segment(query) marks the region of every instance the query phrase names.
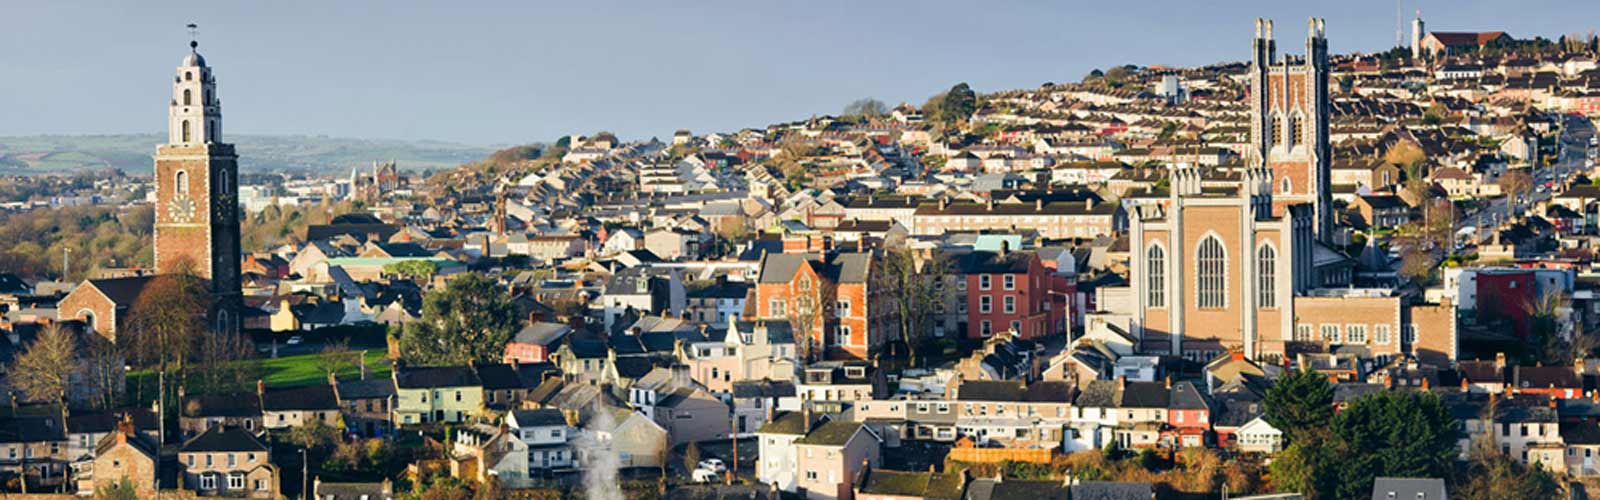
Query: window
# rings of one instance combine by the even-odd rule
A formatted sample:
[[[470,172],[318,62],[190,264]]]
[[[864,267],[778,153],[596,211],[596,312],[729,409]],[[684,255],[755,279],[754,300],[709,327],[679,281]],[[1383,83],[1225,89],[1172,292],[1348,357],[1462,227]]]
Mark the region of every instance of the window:
[[[1281,184],[1281,192],[1288,195],[1292,190],[1292,185],[1291,180],[1287,177],[1283,177]]]
[[[786,316],[786,304],[783,300],[774,298],[769,301],[769,316],[778,317]]]
[[[990,313],[992,308],[992,297],[987,295],[981,295],[979,298],[979,313],[984,314]]]
[[[183,96],[182,100],[185,107],[191,105],[191,89],[183,89]]]
[[[980,335],[986,337],[992,335],[992,328],[990,320],[981,320],[979,326],[980,324]]]
[[[836,304],[837,318],[848,318],[851,314],[851,304],[849,300],[839,300]]]
[[[1331,343],[1338,343],[1340,339],[1339,325],[1325,324],[1321,326],[1321,334],[1322,340]]]
[[[1003,289],[1008,290],[1015,290],[1015,276],[1008,274],[1003,276],[1003,282],[1002,280]]]
[[[174,189],[176,193],[187,193],[189,189],[188,177],[186,171],[180,170],[175,173],[174,184],[175,188]]]
[[[1003,299],[1003,311],[1008,314],[1015,313],[1016,307],[1016,301],[1014,296],[1004,296]]]
[[[989,290],[991,287],[991,276],[987,274],[979,274],[979,290]]]
[[[236,473],[238,472],[228,474],[228,489],[233,490],[240,490],[245,488],[245,477],[243,473]]]
[[[1346,325],[1346,343],[1351,344],[1362,344],[1366,343],[1366,325],[1357,324]]]
[[[237,456],[231,453],[227,455],[227,463],[230,468],[237,466]]]
[[[1271,134],[1268,141],[1269,147],[1273,143],[1281,141],[1283,137],[1283,120],[1281,116],[1274,115],[1270,120],[1271,130]]]
[[[852,333],[851,327],[847,325],[838,326],[837,344],[849,344]]]
[[[213,457],[210,453],[205,456],[205,466],[209,468],[213,466]]]
[[[1197,306],[1201,308],[1209,308],[1218,309],[1226,306],[1225,295],[1226,255],[1220,240],[1215,235],[1208,235],[1201,240],[1198,247]]]
[[[1010,322],[1010,331],[1020,333],[1021,329],[1021,322],[1018,320],[1014,320]]]
[[[1258,278],[1258,303],[1260,307],[1272,308],[1276,307],[1276,282],[1275,278],[1276,258],[1276,251],[1269,245],[1262,245],[1258,250],[1257,272]]]
[[[1402,326],[1402,342],[1409,344],[1414,344],[1417,340],[1416,328],[1415,324],[1407,324]]]
[[[1160,245],[1152,245],[1147,249],[1146,262],[1146,288],[1148,306],[1156,308],[1165,307],[1165,251]]]
[[[200,477],[200,490],[212,490],[216,489],[216,476],[212,474],[202,474]]]
[[[1303,126],[1301,118],[1296,114],[1289,117],[1289,135],[1286,140],[1286,147],[1291,148],[1303,142],[1302,131]]]
[[[1387,324],[1379,324],[1374,326],[1374,340],[1376,344],[1383,345],[1389,344],[1391,339],[1391,326]]]
[[[1312,329],[1312,326],[1308,324],[1301,324],[1296,326],[1294,337],[1295,342],[1310,342],[1314,340]]]
[[[454,395],[455,399],[456,402],[460,402],[462,399],[462,392],[458,390],[456,390]]]
[[[187,143],[191,142],[191,126],[189,120],[184,120],[181,124],[181,143]]]
[[[186,71],[184,75],[184,80],[187,81],[192,81],[193,79],[193,72],[191,71]]]

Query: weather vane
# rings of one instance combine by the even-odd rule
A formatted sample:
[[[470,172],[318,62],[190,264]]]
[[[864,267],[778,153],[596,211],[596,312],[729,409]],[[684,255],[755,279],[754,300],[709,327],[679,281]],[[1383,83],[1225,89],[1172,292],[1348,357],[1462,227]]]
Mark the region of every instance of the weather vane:
[[[191,23],[186,25],[191,39],[191,43],[190,44],[191,48],[197,47],[197,40],[198,28],[197,24]]]

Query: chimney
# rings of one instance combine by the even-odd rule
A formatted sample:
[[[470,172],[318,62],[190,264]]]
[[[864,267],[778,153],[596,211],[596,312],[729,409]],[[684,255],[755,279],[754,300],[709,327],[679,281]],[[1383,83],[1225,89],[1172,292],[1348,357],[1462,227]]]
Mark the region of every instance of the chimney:
[[[1168,375],[1164,380],[1164,385],[1166,389],[1170,390],[1172,387],[1172,380],[1170,375]]]
[[[258,378],[257,389],[257,395],[260,396],[264,395],[265,389],[264,380]]]
[[[1500,353],[1496,353],[1494,366],[1497,371],[1505,370],[1506,365],[1506,355],[1502,352],[1498,352]]]
[[[1235,361],[1240,361],[1244,360],[1244,352],[1240,350],[1232,350],[1230,354],[1231,359]]]
[[[994,200],[991,198],[985,201],[986,210],[991,211],[993,210],[994,206]]]
[[[1119,391],[1125,389],[1126,383],[1126,375],[1118,375],[1116,379],[1117,385]]]
[[[1421,382],[1421,388],[1424,390],[1429,390],[1431,387],[1431,381],[1428,377],[1424,376]]]
[[[1464,377],[1462,377],[1460,383],[1460,388],[1463,393],[1469,392],[1469,386],[1470,388],[1469,381]]]
[[[1095,200],[1092,198],[1086,198],[1085,203],[1086,210],[1093,210],[1095,206]]]
[[[812,410],[809,402],[802,402],[803,434],[809,434],[812,428]]]
[[[1036,198],[1035,203],[1035,211],[1042,211],[1043,207],[1043,197],[1039,198]]]

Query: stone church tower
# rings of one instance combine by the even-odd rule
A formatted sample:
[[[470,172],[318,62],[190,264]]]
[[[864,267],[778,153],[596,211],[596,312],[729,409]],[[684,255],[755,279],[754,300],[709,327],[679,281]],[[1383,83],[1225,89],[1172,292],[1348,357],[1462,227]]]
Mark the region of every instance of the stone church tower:
[[[197,42],[190,41],[191,50],[175,72],[169,111],[169,137],[167,143],[158,146],[154,161],[156,180],[155,266],[158,273],[172,272],[184,267],[209,282],[215,301],[212,321],[218,331],[238,331],[241,294],[240,260],[241,253],[237,203],[237,158],[233,146],[222,142],[220,102],[217,98],[214,75],[196,49]]]
[[[1305,56],[1298,58],[1277,55],[1271,20],[1257,20],[1253,54],[1249,69],[1251,120],[1251,140],[1247,153],[1247,165],[1268,167],[1273,173],[1275,211],[1283,214],[1283,206],[1304,203],[1313,205],[1315,235],[1321,241],[1329,241],[1333,228],[1333,216],[1329,132],[1329,67],[1323,19],[1311,18],[1308,22]]]

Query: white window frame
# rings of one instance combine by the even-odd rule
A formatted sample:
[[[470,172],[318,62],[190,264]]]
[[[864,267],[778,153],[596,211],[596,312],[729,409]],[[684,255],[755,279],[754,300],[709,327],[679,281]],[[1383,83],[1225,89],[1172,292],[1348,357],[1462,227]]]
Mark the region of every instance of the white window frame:
[[[990,290],[992,287],[992,280],[991,275],[987,274],[980,274],[978,277],[980,290]]]
[[[1016,290],[1016,282],[1015,275],[1011,274],[1003,274],[1002,277],[1002,286],[1004,290]]]
[[[1367,340],[1366,328],[1366,324],[1347,324],[1345,328],[1346,336],[1346,344],[1365,344]]]
[[[1387,345],[1391,343],[1392,337],[1392,329],[1390,324],[1376,324],[1374,327],[1374,343],[1380,345]]]
[[[1196,297],[1196,306],[1201,309],[1226,309],[1228,305],[1227,297],[1228,261],[1227,250],[1221,238],[1212,232],[1202,237],[1196,247],[1196,279],[1195,283]]]
[[[1165,296],[1166,271],[1165,267],[1166,255],[1165,248],[1158,242],[1152,244],[1147,248],[1145,257],[1146,261],[1146,294],[1147,306],[1153,308],[1166,308]]]

